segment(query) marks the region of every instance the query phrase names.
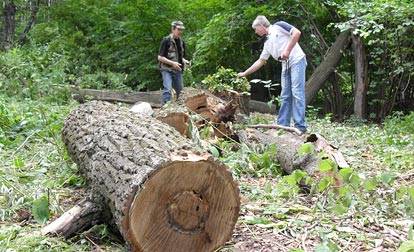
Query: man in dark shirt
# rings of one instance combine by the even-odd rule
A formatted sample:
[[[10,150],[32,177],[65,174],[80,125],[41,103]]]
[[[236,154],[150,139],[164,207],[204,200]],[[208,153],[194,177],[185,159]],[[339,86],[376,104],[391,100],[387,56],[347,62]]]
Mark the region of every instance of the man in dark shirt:
[[[181,37],[182,33],[185,28],[181,21],[174,21],[171,25],[171,34],[166,37],[162,40],[158,56],[159,65],[163,80],[163,84],[162,105],[171,100],[171,95],[172,87],[176,91],[177,97],[178,97],[183,87],[183,79],[182,75],[185,65],[189,63],[185,58],[186,55],[185,44]]]

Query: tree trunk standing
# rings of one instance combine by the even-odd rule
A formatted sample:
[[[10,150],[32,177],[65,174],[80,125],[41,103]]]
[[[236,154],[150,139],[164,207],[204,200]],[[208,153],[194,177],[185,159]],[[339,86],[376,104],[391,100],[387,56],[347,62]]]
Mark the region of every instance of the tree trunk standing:
[[[367,58],[364,45],[361,38],[356,35],[352,35],[352,42],[354,51],[355,69],[355,87],[354,89],[355,93],[354,98],[355,96],[354,105],[354,113],[357,117],[362,119],[366,119],[367,115],[367,102],[368,78],[368,65]]]
[[[37,13],[39,9],[40,4],[40,0],[35,0],[37,1],[31,0],[30,3],[30,16],[27,24],[23,32],[20,34],[19,38],[19,42],[21,45],[25,43],[27,35],[35,23],[36,21]]]
[[[49,233],[67,236],[67,232],[76,232],[76,227],[85,227],[96,219],[99,204],[103,209],[103,214],[97,219],[116,226],[133,251],[212,251],[226,242],[230,238],[239,213],[240,203],[238,188],[226,166],[213,158],[209,154],[195,151],[190,140],[182,136],[173,128],[151,117],[142,117],[134,114],[127,109],[104,102],[95,102],[82,105],[71,113],[65,121],[62,137],[70,155],[86,178],[93,192],[90,200],[82,202],[48,226],[43,229],[43,233]]]
[[[333,45],[330,48],[325,58],[321,64],[320,64],[312,75],[308,80],[306,84],[306,103],[309,104],[313,99],[329,77],[334,71],[340,60],[342,56],[342,51],[348,46],[350,39],[350,31],[348,30],[342,32],[337,38]]]
[[[4,50],[8,50],[12,47],[15,33],[16,23],[15,19],[16,13],[16,6],[13,1],[7,1],[4,3],[3,16],[3,37],[2,46]]]

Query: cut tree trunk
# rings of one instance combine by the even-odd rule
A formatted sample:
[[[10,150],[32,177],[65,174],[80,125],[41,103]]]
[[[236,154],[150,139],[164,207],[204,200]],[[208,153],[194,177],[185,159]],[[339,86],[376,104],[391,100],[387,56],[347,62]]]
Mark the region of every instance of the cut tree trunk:
[[[342,51],[349,45],[350,39],[350,32],[351,31],[347,30],[340,33],[333,45],[331,46],[322,62],[316,69],[312,75],[309,79],[306,84],[306,103],[310,104],[311,102],[323,85],[334,71],[340,60],[342,56]]]
[[[355,68],[355,89],[354,87],[355,92],[354,109],[354,113],[358,118],[365,119],[367,116],[367,102],[366,98],[368,89],[368,65],[367,58],[364,45],[361,38],[356,35],[352,35],[352,40],[354,52]]]
[[[193,115],[197,115],[198,117],[194,123],[199,129],[209,125],[213,127],[215,136],[220,137],[229,137],[233,135],[233,132],[227,122],[232,122],[235,118],[235,114],[238,104],[231,101],[227,102],[205,90],[190,88],[184,88],[177,100],[165,105],[157,112],[155,117],[159,120],[173,127],[183,135],[186,136],[190,136],[191,132],[188,133],[190,116]]]
[[[84,227],[96,217],[84,213],[91,213],[90,209],[97,209],[96,204],[103,209],[100,219],[115,226],[133,251],[212,251],[229,240],[238,217],[240,202],[238,188],[226,166],[213,158],[207,153],[200,153],[194,150],[190,140],[181,136],[175,129],[151,117],[138,116],[127,109],[105,102],[94,101],[83,105],[71,112],[65,122],[62,134],[63,140],[70,155],[86,178],[93,192],[89,203],[83,203],[62,216],[43,230],[47,233],[69,236],[65,233],[75,233],[76,227]],[[87,221],[83,216],[89,216]]]
[[[324,158],[328,158],[335,162],[338,166],[338,168],[344,168],[349,166],[342,154],[338,149],[338,148],[330,144],[325,138],[318,134],[300,135],[292,133],[287,133],[279,135],[277,131],[271,130],[265,132],[253,129],[247,129],[239,132],[238,134],[240,141],[248,145],[253,146],[259,144],[269,145],[274,144],[277,150],[275,159],[277,159],[282,169],[285,173],[290,174],[295,170],[299,169],[307,172],[311,176],[317,175],[318,165],[321,159],[318,154],[324,152]],[[303,155],[298,155],[298,150],[304,143],[312,143],[314,151]]]

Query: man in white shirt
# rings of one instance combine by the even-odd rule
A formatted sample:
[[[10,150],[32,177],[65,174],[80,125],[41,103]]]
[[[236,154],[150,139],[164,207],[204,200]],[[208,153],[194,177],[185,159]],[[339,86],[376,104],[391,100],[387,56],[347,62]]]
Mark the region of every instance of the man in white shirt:
[[[298,29],[283,21],[277,22],[272,26],[265,16],[257,16],[252,25],[252,27],[259,36],[267,36],[260,58],[250,67],[246,71],[239,73],[239,77],[245,77],[255,72],[265,65],[270,56],[282,62],[282,68],[281,81],[282,89],[280,97],[281,99],[281,105],[277,120],[277,124],[285,126],[289,126],[293,117],[294,126],[302,132],[306,132],[305,109],[306,108],[305,97],[305,88],[306,56],[298,43],[301,33]]]

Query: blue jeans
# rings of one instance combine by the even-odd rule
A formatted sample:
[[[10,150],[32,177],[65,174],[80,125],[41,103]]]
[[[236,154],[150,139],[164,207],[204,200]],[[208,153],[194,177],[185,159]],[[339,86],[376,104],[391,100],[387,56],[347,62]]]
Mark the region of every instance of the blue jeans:
[[[171,100],[171,92],[173,87],[176,92],[177,96],[178,97],[180,93],[183,88],[183,81],[182,72],[180,71],[174,71],[162,70],[161,72],[163,80],[163,84],[162,105]]]
[[[292,116],[294,123],[294,127],[295,127],[302,131],[306,131],[305,112],[306,105],[305,98],[305,74],[307,62],[305,57],[298,62],[290,66],[290,69],[287,65],[284,70],[282,68],[281,81],[282,90],[280,95],[281,101],[281,105],[277,120],[277,124],[285,126],[290,126]]]

